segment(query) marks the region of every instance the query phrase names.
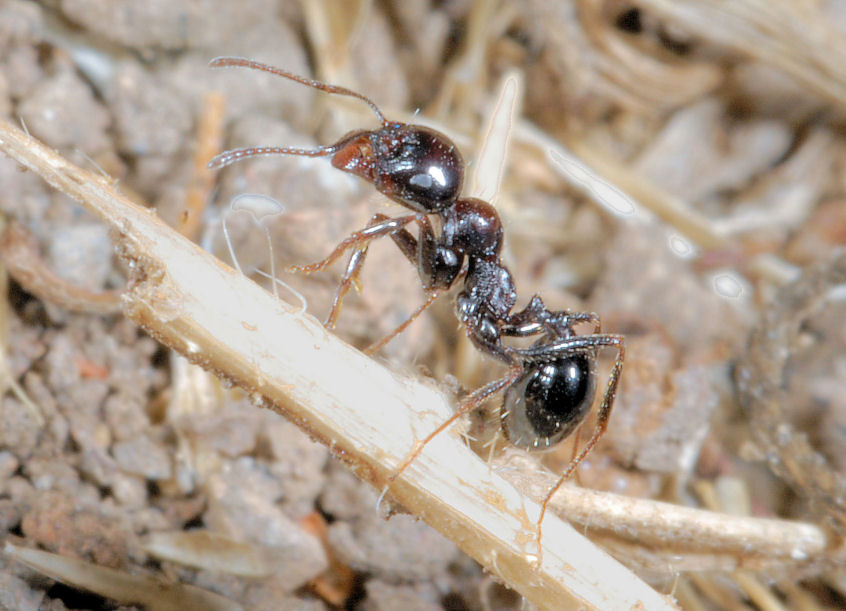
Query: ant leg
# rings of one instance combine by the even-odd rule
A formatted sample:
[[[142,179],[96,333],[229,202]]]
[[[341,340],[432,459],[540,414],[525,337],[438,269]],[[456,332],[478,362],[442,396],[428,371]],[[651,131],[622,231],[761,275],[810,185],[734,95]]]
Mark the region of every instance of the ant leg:
[[[552,498],[562,485],[573,473],[580,463],[590,452],[602,436],[606,430],[613,406],[625,356],[625,347],[623,335],[607,335],[581,336],[572,338],[543,347],[531,348],[520,352],[532,357],[548,358],[557,354],[587,347],[598,348],[606,346],[616,348],[617,356],[609,378],[608,383],[599,408],[593,434],[579,454],[572,459],[568,467],[548,492],[542,503],[537,528],[537,538],[539,554],[541,553],[542,525],[549,504]]]
[[[324,326],[329,329],[334,329],[338,318],[343,300],[351,287],[355,286],[356,290],[360,292],[359,276],[368,252],[370,240],[356,247],[351,255],[334,297],[331,309]],[[365,229],[373,227],[382,222],[393,220],[385,214],[377,213],[372,216]],[[409,233],[404,229],[399,229],[395,231]],[[411,239],[414,237],[408,234]]]
[[[593,334],[601,333],[601,326],[599,316],[592,312],[551,311],[547,310],[540,296],[536,294],[522,311],[509,315],[505,324],[501,329],[501,335],[524,337],[540,334],[546,332],[554,337],[570,337],[574,335],[573,326],[579,323],[593,323]]]
[[[319,262],[306,265],[296,265],[287,267],[286,271],[294,273],[304,273],[308,274],[323,271],[345,253],[348,249],[364,245],[375,239],[388,235],[400,229],[406,225],[419,219],[423,215],[415,214],[401,217],[390,218],[355,232],[338,244],[331,254]]]
[[[369,241],[356,248],[350,258],[334,298],[332,308],[324,326],[330,329],[334,328],[339,315],[342,302],[352,285],[358,290],[359,285],[358,278],[366,257],[369,246]],[[407,229],[401,228],[389,234],[399,249],[412,264],[416,265],[417,240]],[[442,290],[428,296],[426,302],[404,322],[387,336],[365,350],[365,354],[372,354],[378,351],[394,337],[400,333],[418,316],[433,303],[436,297],[440,295]],[[392,220],[386,215],[377,212],[370,219],[367,228],[373,227],[379,223]],[[422,226],[422,220],[417,222]]]
[[[342,302],[349,290],[351,286],[355,286],[357,291],[360,292],[359,275],[365,260],[369,246],[368,242],[356,248],[350,257],[345,271],[337,288],[329,315],[324,323],[324,327],[331,330],[335,328],[340,311]]]
[[[525,337],[538,334],[543,332],[543,322],[550,314],[539,295],[535,294],[527,305],[522,311],[510,314],[499,332],[503,335],[517,337]]]
[[[401,230],[391,234],[391,237],[409,261],[418,268],[426,294],[426,301],[412,313],[408,318],[382,339],[366,348],[363,353],[370,355],[374,354],[402,332],[427,309],[450,287],[436,284],[437,280],[432,278],[433,272],[422,263],[431,258],[435,240],[433,229],[427,217],[417,220],[420,236],[419,241],[406,230]]]
[[[575,431],[571,456],[571,462],[576,459],[579,445],[581,439],[582,427],[578,427]],[[577,485],[581,486],[580,473],[577,469],[573,474],[574,479]]]
[[[551,313],[553,316],[548,324],[549,330],[554,331],[560,334],[565,330],[573,335],[573,325],[580,323],[589,323],[593,325],[593,329],[591,333],[594,335],[601,333],[601,321],[597,313],[591,312],[576,312],[565,311],[561,312],[555,312]]]
[[[514,383],[523,371],[522,364],[512,364],[508,373],[503,377],[478,388],[460,402],[454,414],[435,429],[422,440],[417,442],[406,457],[401,465],[388,479],[388,486],[398,478],[419,455],[424,448],[432,439],[455,423],[459,418],[465,415],[491,395]]]
[[[377,342],[367,347],[363,352],[367,355],[372,355],[380,350],[395,337],[400,334],[421,314],[433,304],[436,299],[445,291],[442,289],[437,289],[429,293],[425,302],[416,310],[402,323],[387,335]]]

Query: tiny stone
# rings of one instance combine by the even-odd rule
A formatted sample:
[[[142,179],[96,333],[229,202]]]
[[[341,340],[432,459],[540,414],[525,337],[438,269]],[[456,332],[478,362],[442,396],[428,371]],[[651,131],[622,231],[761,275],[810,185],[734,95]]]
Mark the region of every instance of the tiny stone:
[[[271,570],[278,578],[280,584],[289,592],[297,589],[324,571],[328,566],[326,555],[319,540],[286,515],[271,497],[250,485],[239,485],[236,479],[215,476],[207,483],[208,509],[202,518],[210,530],[220,532],[241,541],[249,542],[264,549],[264,555],[272,565]]]
[[[145,506],[148,496],[146,482],[138,477],[121,473],[117,473],[114,477],[111,486],[111,492],[116,501],[122,505],[132,508],[139,508]]]
[[[397,515],[386,521],[374,514],[369,518],[364,518],[355,523],[336,522],[331,525],[329,531],[329,543],[338,558],[356,570],[372,573],[387,580],[429,580],[444,572],[459,552],[454,544],[425,524],[408,515]]]
[[[95,154],[108,147],[106,129],[110,121],[107,111],[94,97],[89,86],[83,82],[72,70],[65,69],[38,82],[29,94],[18,106],[18,114],[22,117],[32,134],[43,140],[49,145],[58,148],[78,148],[89,154]]]
[[[99,224],[84,224],[62,228],[54,232],[48,248],[49,266],[61,277],[76,286],[91,290],[102,290],[112,269],[112,242],[109,236],[109,228],[105,225]]]
[[[8,478],[12,476],[17,469],[19,465],[17,458],[10,452],[6,450],[0,451],[0,486],[2,486]]]
[[[35,416],[30,409],[11,396],[0,399],[0,441],[0,447],[12,452],[19,458],[27,457],[34,451],[37,445],[41,431],[41,424],[37,422]]]
[[[4,499],[0,499],[0,531],[6,532],[10,530],[20,523],[21,517],[21,509],[19,505],[15,500],[3,498]]]
[[[413,585],[392,585],[376,579],[370,579],[366,585],[367,597],[362,606],[362,611],[392,611],[398,609],[406,611],[439,611],[444,609],[438,600],[437,592],[431,584],[422,587],[418,584]]]
[[[24,471],[37,491],[54,490],[60,491],[71,496],[78,492],[79,482],[79,474],[69,463],[57,461],[51,458],[33,458],[24,465]]]
[[[112,453],[119,467],[126,472],[140,475],[153,480],[163,480],[171,477],[172,469],[169,452],[161,443],[154,441],[149,436],[140,436],[134,439],[115,443],[112,447]]]

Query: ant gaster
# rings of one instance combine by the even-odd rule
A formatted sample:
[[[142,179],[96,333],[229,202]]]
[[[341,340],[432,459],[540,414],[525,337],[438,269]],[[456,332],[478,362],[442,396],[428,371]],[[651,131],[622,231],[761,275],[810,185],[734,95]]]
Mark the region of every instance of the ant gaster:
[[[624,337],[602,333],[597,314],[548,310],[536,294],[522,311],[512,312],[518,298],[512,275],[500,260],[504,230],[494,207],[476,198],[460,198],[465,165],[462,156],[451,140],[441,133],[423,126],[388,121],[372,100],[354,91],[305,78],[258,62],[240,58],[224,57],[211,61],[212,67],[241,66],[269,72],[326,92],[358,98],[368,104],[382,123],[378,130],[355,130],[330,145],[307,149],[283,147],[254,147],[224,152],[211,160],[208,167],[220,168],[242,159],[267,155],[329,156],[334,167],[370,181],[377,190],[414,213],[394,218],[375,213],[366,227],[343,240],[326,259],[313,264],[288,268],[292,271],[309,273],[323,270],[352,248],[352,253],[338,288],[325,326],[333,328],[345,295],[357,280],[371,240],[389,235],[406,258],[416,267],[428,299],[409,319],[369,351],[375,351],[400,332],[443,292],[463,276],[463,286],[456,300],[455,313],[474,347],[509,366],[506,375],[477,389],[462,400],[455,414],[416,445],[389,481],[401,474],[431,439],[493,394],[505,390],[500,419],[504,434],[513,444],[525,449],[545,449],[561,441],[579,427],[590,410],[595,397],[597,352],[603,347],[615,348],[617,355],[598,412],[592,436],[544,499],[538,523],[538,542],[540,546],[542,522],[550,499],[599,440],[607,427],[624,359]],[[503,337],[536,337],[534,343],[522,349],[503,344]],[[593,333],[579,336],[573,327],[583,323],[593,325]],[[413,223],[418,226],[418,238],[405,227]],[[441,231],[435,232],[430,216],[437,217]]]

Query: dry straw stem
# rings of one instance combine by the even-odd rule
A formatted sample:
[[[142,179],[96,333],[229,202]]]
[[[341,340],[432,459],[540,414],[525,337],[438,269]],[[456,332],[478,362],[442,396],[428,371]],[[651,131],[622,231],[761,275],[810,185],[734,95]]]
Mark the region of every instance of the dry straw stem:
[[[628,216],[634,214],[636,205],[640,204],[647,208],[667,224],[674,227],[702,248],[718,248],[725,245],[725,240],[713,227],[711,221],[691,208],[687,203],[667,192],[620,162],[577,139],[571,139],[566,147],[528,122],[517,121],[514,139],[544,152],[551,166],[573,186],[583,192],[591,199],[617,215]]]
[[[7,541],[3,550],[4,555],[58,581],[95,592],[126,604],[141,604],[148,608],[160,611],[180,611],[186,609],[202,609],[206,611],[241,611],[242,607],[216,593],[188,584],[167,584],[157,577],[146,575],[133,575],[121,570],[92,564],[71,556],[64,556],[39,550],[15,546]]]
[[[124,312],[158,339],[196,363],[246,389],[257,403],[280,412],[329,447],[364,479],[381,489],[415,443],[451,415],[451,407],[443,394],[432,387],[392,371],[331,335],[312,317],[271,297],[268,293],[162,223],[152,211],[137,206],[114,190],[109,181],[75,166],[7,122],[0,122],[0,149],[105,220],[119,233],[119,250],[135,274],[124,300]],[[543,564],[537,566],[535,533],[540,507],[496,475],[452,433],[437,436],[389,490],[394,499],[449,538],[539,608],[672,609],[673,604],[558,518],[548,514],[544,526]]]
[[[680,506],[649,499],[641,499],[573,487],[564,487],[551,502],[557,512],[567,516],[570,521],[596,535],[635,543],[649,548],[662,563],[660,568],[672,567],[676,570],[706,566],[712,569],[731,570],[739,568],[761,569],[807,563],[827,555],[828,539],[824,531],[815,525],[801,522],[740,516]],[[555,476],[544,470],[539,470],[530,457],[512,450],[506,450],[501,474],[529,496],[542,495],[556,480]]]
[[[9,273],[25,290],[46,302],[56,304],[66,310],[99,314],[112,314],[120,311],[120,295],[118,291],[105,291],[95,292],[76,286],[53,272],[42,258],[37,240],[23,225],[14,220],[0,222],[0,255]]]

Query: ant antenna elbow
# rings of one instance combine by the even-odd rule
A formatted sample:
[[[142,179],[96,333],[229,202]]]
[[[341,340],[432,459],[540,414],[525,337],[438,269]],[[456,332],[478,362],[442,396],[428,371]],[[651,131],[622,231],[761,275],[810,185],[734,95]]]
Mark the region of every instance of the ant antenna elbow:
[[[328,84],[315,80],[306,78],[266,64],[245,58],[224,56],[215,58],[209,62],[209,67],[230,67],[234,66],[250,68],[263,71],[289,79],[301,84],[329,93],[353,97],[363,101],[370,106],[384,127],[389,124],[381,111],[372,100],[361,94],[347,88]]]

